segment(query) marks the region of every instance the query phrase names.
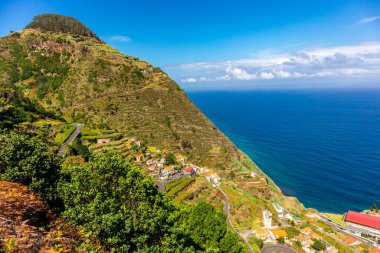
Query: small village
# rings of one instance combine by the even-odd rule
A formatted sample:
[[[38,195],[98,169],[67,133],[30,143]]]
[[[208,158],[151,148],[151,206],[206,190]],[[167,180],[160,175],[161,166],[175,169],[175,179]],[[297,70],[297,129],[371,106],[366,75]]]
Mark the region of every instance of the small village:
[[[299,225],[303,224],[302,220],[296,216],[294,216],[289,213],[277,203],[272,203],[281,221],[281,227],[273,225],[272,214],[269,210],[263,210],[263,222],[264,226],[254,230],[253,234],[260,239],[266,244],[274,244],[276,243],[285,244],[293,248],[294,246],[308,253],[320,252],[331,253],[337,253],[340,251],[325,240],[320,234],[315,232],[311,227],[305,227],[300,229],[298,235],[289,235],[287,231],[291,231],[294,229],[289,229],[289,223]],[[365,214],[359,213],[355,213],[354,215],[362,217],[362,222],[369,218],[373,223],[360,224],[360,221],[350,222],[347,216],[352,215],[352,211],[349,211],[345,216],[343,222],[347,222],[347,227],[341,229],[342,235],[341,233],[338,239],[346,245],[354,248],[361,249],[362,246],[371,248],[373,245],[374,249],[366,251],[370,253],[376,253],[380,252],[379,248],[380,238],[380,211],[369,211]],[[308,218],[313,218],[321,221],[327,218],[318,214],[308,214]],[[325,245],[322,250],[318,249],[316,242],[320,242]],[[360,228],[360,232],[356,231],[352,227]],[[369,237],[373,240],[368,240]],[[341,225],[336,224],[337,227]]]
[[[139,139],[132,137],[125,137],[120,134],[111,133],[101,135],[99,139],[97,136],[83,136],[82,141],[92,152],[97,153],[105,151],[114,151],[119,152],[128,160],[133,162],[140,167],[147,173],[153,177],[160,191],[167,191],[167,185],[185,178],[193,178],[197,175],[204,177],[214,187],[220,189],[221,183],[221,178],[214,169],[202,167],[189,162],[184,154],[174,153],[165,148],[161,150],[154,147],[147,147]],[[266,209],[262,213],[262,225],[249,231],[247,238],[253,237],[262,241],[263,245],[272,245],[270,244],[286,245],[300,252],[315,253],[315,252],[332,253],[338,253],[339,249],[336,248],[320,235],[326,232],[303,225],[308,223],[300,218],[284,209],[279,203],[272,202],[273,209],[278,217],[278,223],[274,222],[273,217],[274,213]],[[352,224],[349,225],[350,230],[342,231],[337,239],[346,245],[353,248],[359,248],[366,245],[362,240],[356,239],[363,234],[352,231]],[[334,222],[325,217],[315,213],[309,213],[306,217],[319,221]],[[249,176],[252,178],[256,177],[255,172],[251,172]],[[376,216],[380,217],[380,213],[371,213],[371,215]],[[373,253],[377,253],[376,249],[367,252]],[[295,231],[294,226],[298,227]]]
[[[216,172],[215,170],[198,166],[191,163],[187,163],[187,157],[178,153],[173,153],[169,150],[165,148],[160,150],[155,147],[148,147],[142,144],[142,142],[136,138],[132,137],[125,137],[121,134],[109,133],[110,134],[105,134],[89,136],[82,136],[82,141],[92,152],[97,153],[105,151],[113,151],[121,153],[128,161],[132,161],[138,165],[154,178],[158,185],[160,190],[165,191],[165,187],[166,183],[182,179],[186,177],[192,177],[197,174],[202,175],[215,187],[219,186],[221,178]]]

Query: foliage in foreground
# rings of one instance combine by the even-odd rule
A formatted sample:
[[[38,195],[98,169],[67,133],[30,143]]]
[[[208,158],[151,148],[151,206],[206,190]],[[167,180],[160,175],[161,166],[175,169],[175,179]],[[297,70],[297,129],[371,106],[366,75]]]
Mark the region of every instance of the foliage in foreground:
[[[89,237],[99,240],[107,249],[117,252],[243,252],[243,247],[237,236],[227,229],[224,215],[215,211],[214,207],[208,204],[202,203],[196,206],[181,208],[174,205],[170,198],[158,191],[151,179],[143,174],[140,170],[124,160],[121,156],[109,153],[91,157],[89,162],[79,165],[62,165],[45,143],[38,139],[12,132],[0,134],[0,179],[21,183],[27,185],[29,189],[40,194],[48,204],[54,207],[62,203],[62,215],[68,219],[72,224],[83,227]]]
[[[59,175],[60,170],[58,158],[49,150],[49,146],[38,139],[27,135],[22,135],[11,132],[10,133],[0,134],[0,180],[10,181],[23,184],[29,187],[31,191],[39,193],[46,202],[59,208],[59,204],[57,192],[57,182],[59,181],[60,173]]]
[[[84,226],[88,231],[92,231],[96,237],[103,238],[107,247],[123,251],[152,251],[164,240],[171,224],[167,221],[174,209],[169,200],[158,192],[149,178],[144,177],[138,169],[125,162],[121,157],[108,155],[93,157],[90,162],[79,166],[69,166],[63,169],[65,174],[70,180],[62,183],[60,187],[65,208],[64,216],[75,224]]]

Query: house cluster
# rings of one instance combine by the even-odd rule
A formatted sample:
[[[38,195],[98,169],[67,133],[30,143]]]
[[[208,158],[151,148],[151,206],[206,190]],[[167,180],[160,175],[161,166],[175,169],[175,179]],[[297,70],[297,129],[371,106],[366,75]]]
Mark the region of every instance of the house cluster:
[[[134,160],[140,163],[147,167],[149,171],[158,175],[161,180],[167,180],[171,181],[180,179],[184,177],[190,177],[194,176],[198,173],[203,174],[211,184],[215,187],[220,185],[220,177],[214,170],[197,166],[193,164],[187,163],[186,157],[180,154],[176,154],[175,157],[178,164],[173,164],[167,165],[165,158],[151,154],[160,154],[160,153],[165,155],[171,152],[167,149],[158,150],[156,148],[153,153],[148,151],[153,147],[151,147],[145,152],[141,152],[135,155]]]
[[[291,244],[295,243],[297,241],[301,244],[304,251],[308,253],[314,253],[316,252],[312,247],[314,240],[322,240],[322,237],[315,233],[310,227],[307,227],[301,230],[301,234],[292,239]],[[337,253],[338,251],[337,249],[332,246],[328,243],[324,243],[326,244],[326,250],[322,251],[325,253]]]
[[[276,226],[272,226],[272,214],[269,210],[264,210],[263,215],[263,219],[264,227],[260,229],[256,230],[256,236],[263,240],[266,243],[272,243],[279,239],[277,238],[283,237],[286,244],[291,246],[298,242],[302,247],[304,251],[308,253],[312,253],[316,252],[312,247],[314,240],[322,240],[322,237],[316,233],[309,227],[303,228],[300,232],[302,233],[297,236],[289,240],[285,230],[280,229]],[[279,217],[283,224],[286,224],[289,220],[293,223],[300,224],[301,220],[297,217],[295,217],[288,212],[282,206],[277,203],[272,203]],[[323,253],[336,253],[339,251],[328,243],[324,242],[326,245],[326,249]]]
[[[264,226],[256,230],[255,231],[255,235],[256,237],[261,239],[265,243],[274,243],[281,238],[282,238],[286,241],[288,236],[285,230],[278,228],[278,226],[273,226],[272,223],[272,213],[268,210],[264,210],[263,213],[263,220]]]
[[[167,149],[159,150],[153,147],[149,147],[143,152],[141,151],[134,156],[134,160],[139,163],[153,173],[157,174],[162,179],[169,179],[173,176],[179,174],[187,176],[194,176],[197,171],[198,167],[191,164],[186,164],[186,157],[180,154],[175,155],[175,158],[178,164],[172,164],[168,165],[165,158],[156,154],[161,154],[165,155],[171,152]]]
[[[174,165],[165,166],[164,168],[160,170],[160,179],[174,179],[172,178],[176,175],[178,178],[175,179],[179,179],[183,177],[191,177],[196,175],[198,168],[198,167],[191,164],[186,164],[181,167]]]

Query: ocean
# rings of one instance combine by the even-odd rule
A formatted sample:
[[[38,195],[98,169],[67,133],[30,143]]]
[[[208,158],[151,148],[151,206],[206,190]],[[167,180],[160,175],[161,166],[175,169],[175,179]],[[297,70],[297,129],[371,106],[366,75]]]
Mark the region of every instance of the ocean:
[[[375,201],[380,207],[380,90],[305,90],[303,91],[264,91],[218,92],[214,91],[200,92],[186,92],[190,98],[236,145],[253,159],[257,164],[282,190],[285,195],[295,196],[307,207],[315,208],[321,212],[343,213],[349,210],[359,211],[370,208]]]

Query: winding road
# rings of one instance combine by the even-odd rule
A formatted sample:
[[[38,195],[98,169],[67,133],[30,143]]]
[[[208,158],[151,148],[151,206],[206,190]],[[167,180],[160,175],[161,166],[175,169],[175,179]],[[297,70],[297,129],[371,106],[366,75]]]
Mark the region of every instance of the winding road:
[[[250,230],[245,232],[246,233],[241,234],[234,228],[230,220],[230,214],[229,209],[230,209],[227,195],[225,194],[223,190],[218,187],[216,187],[222,195],[224,200],[224,206],[223,210],[226,216],[227,223],[231,230],[235,232],[244,242],[248,248],[250,252],[254,253],[254,251],[248,241],[249,235],[254,231]],[[261,251],[263,253],[282,252],[285,253],[296,253],[295,251],[288,247],[284,245],[278,244],[273,244],[271,245],[267,245],[262,248]]]
[[[226,220],[228,225],[231,229],[234,232],[242,239],[248,248],[251,253],[254,253],[254,251],[248,241],[247,238],[243,237],[233,226],[230,220],[230,214],[229,209],[230,209],[228,200],[227,196],[222,189],[221,190],[218,186],[216,187],[222,195],[224,200],[224,206],[223,210],[226,216]]]
[[[64,156],[65,153],[68,147],[74,140],[79,134],[82,129],[83,129],[84,125],[85,124],[81,124],[76,123],[72,124],[76,126],[76,127],[75,131],[70,135],[60,149],[59,148],[58,155]]]

